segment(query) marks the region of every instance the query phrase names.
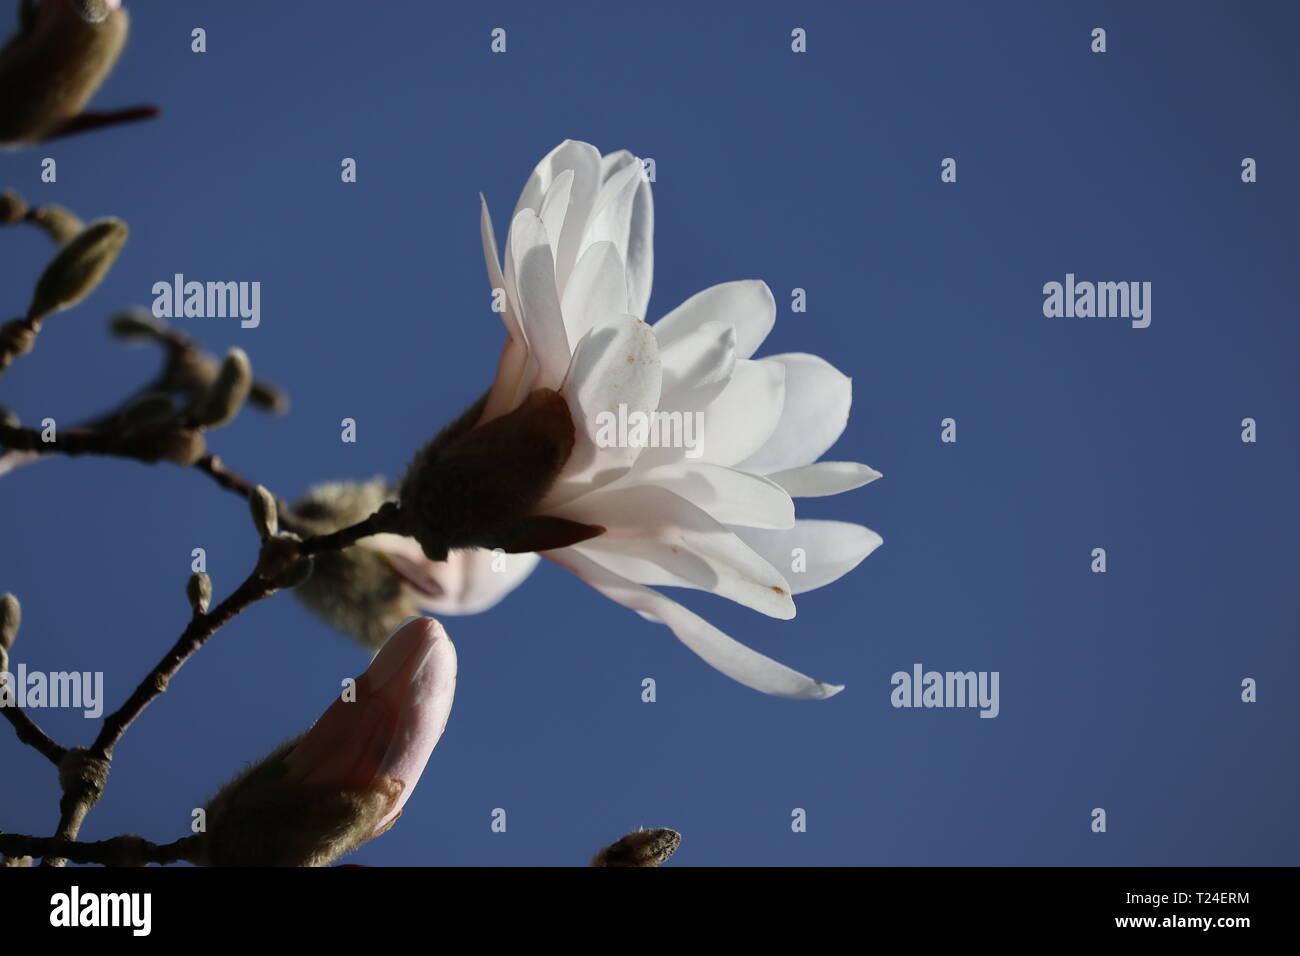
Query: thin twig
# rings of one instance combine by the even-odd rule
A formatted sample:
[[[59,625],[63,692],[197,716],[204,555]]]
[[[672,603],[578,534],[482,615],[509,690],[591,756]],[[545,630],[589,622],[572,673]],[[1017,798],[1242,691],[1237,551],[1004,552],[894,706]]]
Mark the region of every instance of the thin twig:
[[[35,749],[57,766],[66,754],[66,749],[51,738],[22,710],[15,704],[1,707],[0,710],[13,726],[19,740]]]
[[[101,841],[83,842],[59,838],[45,838],[0,832],[0,853],[10,857],[26,856],[64,859],[75,863],[111,866],[139,866],[151,863],[164,864],[193,859],[200,838],[196,835],[183,838],[167,844],[155,844],[136,836],[124,835]]]

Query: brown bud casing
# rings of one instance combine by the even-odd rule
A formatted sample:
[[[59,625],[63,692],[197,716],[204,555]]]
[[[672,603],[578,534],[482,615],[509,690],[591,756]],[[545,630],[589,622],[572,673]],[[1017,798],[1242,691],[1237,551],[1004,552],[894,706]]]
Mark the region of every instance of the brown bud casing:
[[[538,518],[533,514],[566,462],[574,445],[574,425],[565,399],[552,389],[537,389],[513,411],[483,425],[462,430],[448,429],[418,453],[401,484],[400,499],[407,532],[417,540],[430,560],[443,561],[451,549],[471,547],[497,548],[513,552],[559,547],[599,534],[602,529],[557,519]]]

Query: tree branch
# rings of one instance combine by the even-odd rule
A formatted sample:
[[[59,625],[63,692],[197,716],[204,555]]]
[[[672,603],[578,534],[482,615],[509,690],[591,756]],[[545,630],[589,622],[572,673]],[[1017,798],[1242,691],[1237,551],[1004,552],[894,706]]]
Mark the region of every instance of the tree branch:
[[[196,834],[167,844],[155,844],[133,835],[124,835],[98,842],[81,842],[60,838],[44,838],[0,832],[0,853],[10,857],[26,856],[64,859],[75,863],[111,866],[142,866],[151,863],[164,864],[190,860],[196,851],[199,838]]]

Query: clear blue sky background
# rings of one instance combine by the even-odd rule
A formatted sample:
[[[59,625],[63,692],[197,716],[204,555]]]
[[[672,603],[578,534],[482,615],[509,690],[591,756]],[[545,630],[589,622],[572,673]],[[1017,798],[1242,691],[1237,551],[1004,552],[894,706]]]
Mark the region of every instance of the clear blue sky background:
[[[480,189],[504,222],[535,160],[567,136],[657,160],[654,317],[714,282],[757,276],[772,285],[781,311],[765,352],[814,351],[854,378],[854,416],[831,457],[869,462],[887,477],[847,496],[803,502],[804,515],[860,521],[883,534],[885,545],[837,585],[800,597],[798,618],[781,623],[698,593],[683,599],[740,640],[848,690],[821,704],[767,698],[716,674],[671,637],[549,565],[493,612],[446,622],[461,655],[459,691],[449,727],[397,828],[350,858],[366,864],[575,864],[635,825],[669,825],[685,834],[678,864],[1294,864],[1300,861],[1297,813],[1297,356],[1296,5],[1285,3],[134,3],[131,46],[95,105],[160,104],[160,120],[0,155],[0,179],[33,199],[127,220],[133,235],[111,276],[85,305],[50,321],[36,349],[0,382],[0,401],[29,421],[72,421],[106,407],[155,372],[156,354],[109,343],[103,319],[179,271],[197,279],[262,281],[262,327],[242,331],[233,320],[181,320],[214,351],[238,345],[294,398],[287,419],[247,412],[210,442],[230,463],[289,498],[317,480],[398,473],[416,446],[483,390],[494,370],[503,330],[489,308],[476,222]],[[257,543],[242,502],[177,467],[89,459],[45,461],[0,479],[0,588],[21,595],[26,621],[13,659],[42,670],[104,670],[109,708],[121,701],[184,627],[190,548],[204,546],[219,596],[249,571]],[[170,841],[225,778],[313,720],[367,657],[283,594],[241,616],[194,659],[119,746],[109,790],[82,832],[90,840],[128,831]],[[890,674],[912,666],[1001,671],[1001,716],[890,708]],[[1041,286],[1069,271],[1083,279],[1152,281],[1153,324],[1043,317]],[[0,733],[0,827],[45,834],[56,824],[54,776],[42,758]],[[17,315],[52,247],[32,229],[0,233],[1,307]],[[35,714],[64,743],[89,742],[97,726],[64,711]],[[38,182],[43,155],[59,159],[58,184]],[[359,183],[339,183],[341,157],[359,159]],[[489,31],[508,29],[508,54],[489,53]],[[1239,182],[1243,156],[1259,160],[1259,183]],[[343,416],[359,421],[358,444],[338,441]],[[1089,52],[1092,27],[1108,29],[1109,53]],[[190,53],[191,27],[207,28],[208,53]],[[1089,572],[1092,548],[1107,548],[1109,573]],[[1091,808],[1107,808],[1109,832],[1090,833]],[[1239,701],[1242,678],[1259,680],[1259,703]],[[940,443],[939,421],[957,419],[959,443]],[[958,183],[940,183],[939,161],[958,159]],[[807,314],[789,312],[791,288],[808,290]],[[789,32],[807,28],[809,53],[791,53]],[[1258,444],[1238,440],[1245,416],[1259,421]],[[489,832],[494,807],[508,810],[508,832]],[[794,807],[808,810],[808,833],[790,832]],[[658,680],[658,703],[639,700],[645,676]]]

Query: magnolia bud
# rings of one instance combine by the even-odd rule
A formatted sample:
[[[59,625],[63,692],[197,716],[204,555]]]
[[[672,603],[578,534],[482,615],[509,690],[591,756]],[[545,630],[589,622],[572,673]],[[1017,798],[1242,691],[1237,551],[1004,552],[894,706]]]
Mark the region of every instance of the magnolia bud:
[[[500,548],[507,552],[545,550],[572,544],[600,533],[602,529],[553,518],[536,518],[533,513],[563,468],[574,445],[574,427],[565,399],[552,389],[537,389],[512,412],[454,435],[441,434],[420,451],[406,473],[400,490],[401,510],[409,532],[433,561],[445,561],[450,550],[469,547]]]
[[[120,341],[131,343],[155,341],[165,336],[168,327],[166,323],[152,315],[148,310],[136,307],[118,314],[110,320],[109,330],[111,335]]]
[[[16,193],[10,190],[0,191],[0,224],[10,224],[20,221],[26,216],[28,208],[24,200]]]
[[[174,416],[176,409],[172,399],[168,394],[155,392],[145,394],[126,407],[120,415],[118,420],[121,428],[127,431],[158,425]]]
[[[187,582],[186,593],[191,607],[195,615],[203,615],[207,613],[212,597],[212,583],[209,575],[203,572],[199,572],[191,575]]]
[[[102,22],[107,19],[112,8],[107,0],[71,0],[71,4],[74,10],[83,21],[93,24]]]
[[[91,223],[59,252],[45,270],[38,281],[28,313],[28,318],[39,318],[71,307],[89,295],[106,274],[126,241],[129,231],[123,221],[113,218],[107,218]]]
[[[184,467],[193,466],[206,452],[206,442],[202,433],[192,428],[173,428],[160,429],[143,437],[143,448],[140,456],[147,461],[168,461]]]
[[[640,829],[626,835],[616,842],[598,853],[590,864],[594,867],[657,867],[673,855],[680,845],[682,835],[673,829],[658,828],[652,830]]]
[[[31,214],[32,221],[46,232],[49,237],[59,246],[64,246],[84,230],[85,226],[81,219],[64,207],[54,204],[38,206]]]
[[[263,485],[257,485],[249,495],[249,504],[254,524],[260,538],[265,538],[276,535],[278,531],[278,510],[275,498]]]
[[[443,731],[451,709],[456,677],[456,651],[439,623],[429,618],[415,618],[396,630],[352,688],[354,695],[338,698],[306,733],[283,745],[224,787],[207,806],[208,826],[197,861],[208,866],[324,866],[387,830],[401,813]]]
[[[369,648],[377,648],[404,621],[420,613],[410,592],[387,558],[366,546],[367,538],[360,543],[338,551],[324,552],[315,556],[313,574],[295,590],[296,596],[314,612],[340,631],[353,637]],[[385,479],[379,477],[364,483],[346,482],[326,483],[311,488],[306,496],[294,503],[291,510],[295,519],[313,534],[328,534],[362,520],[392,499],[392,493]]]
[[[126,42],[129,19],[117,0],[40,0],[39,9],[35,0],[25,0],[19,9],[31,18],[0,50],[0,88],[5,92],[0,101],[0,144],[31,142],[104,124],[104,119],[82,113],[85,106],[113,68]],[[129,119],[136,111],[127,111]]]
[[[15,319],[0,325],[0,347],[18,356],[24,355],[31,351],[34,346],[37,335],[36,329],[27,320]]]
[[[289,403],[288,397],[282,389],[270,383],[260,380],[255,380],[252,384],[249,395],[249,402],[259,409],[276,414],[282,414],[288,411]]]
[[[0,649],[7,652],[12,648],[17,636],[21,621],[21,604],[13,593],[5,593],[0,599]]]
[[[226,424],[234,418],[248,396],[252,381],[251,364],[245,352],[239,348],[232,348],[227,354],[214,380],[197,399],[190,414],[195,424],[207,427],[216,427]]]

